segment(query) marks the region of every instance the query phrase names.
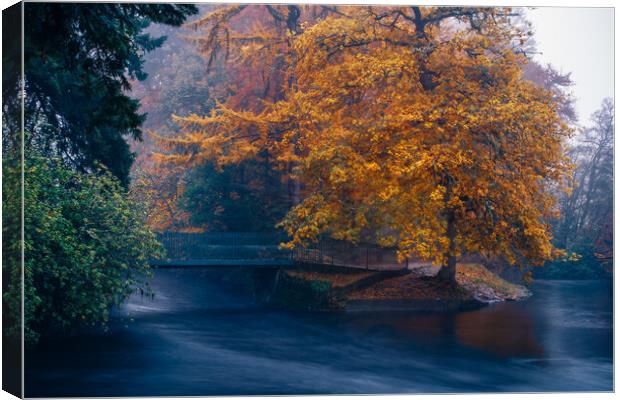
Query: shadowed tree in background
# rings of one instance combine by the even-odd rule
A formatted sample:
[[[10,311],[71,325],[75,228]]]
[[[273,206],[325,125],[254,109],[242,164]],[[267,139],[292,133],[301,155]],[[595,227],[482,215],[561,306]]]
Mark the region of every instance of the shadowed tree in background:
[[[576,254],[580,258],[575,262],[558,261],[550,265],[547,272],[549,276],[583,278],[599,276],[611,267],[613,256],[613,192],[614,136],[614,104],[612,99],[605,99],[599,110],[592,115],[592,125],[581,132],[576,138],[569,154],[575,168],[572,177],[574,187],[571,193],[560,196],[561,217],[554,222],[554,231],[558,245]]]

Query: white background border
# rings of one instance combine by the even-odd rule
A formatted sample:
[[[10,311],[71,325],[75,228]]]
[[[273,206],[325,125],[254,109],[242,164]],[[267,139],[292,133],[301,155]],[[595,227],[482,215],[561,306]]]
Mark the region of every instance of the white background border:
[[[440,400],[449,399],[482,400],[502,399],[515,400],[541,398],[541,399],[588,400],[606,399],[615,398],[615,393],[531,393],[529,394],[484,394],[462,395],[384,395],[372,396],[373,398],[394,400],[407,399],[427,399]],[[614,7],[616,2],[609,0],[584,0],[580,1],[572,0],[557,1],[525,0],[514,1],[486,0],[465,1],[451,0],[440,1],[416,0],[415,4],[422,5],[466,5],[489,6],[540,7]],[[413,4],[412,0],[391,0],[387,1],[377,0],[372,1],[362,0],[353,1],[339,0],[313,0],[306,3],[323,4],[383,4],[406,5]],[[285,399],[311,400],[316,399],[334,399],[351,400],[369,396],[282,396],[278,397],[268,396],[253,396],[260,399],[278,400]],[[253,0],[237,1],[233,0],[226,3],[295,3],[303,1],[287,1],[281,0],[259,1]],[[614,383],[618,382],[617,370],[615,366],[617,347],[618,330],[614,329]],[[614,69],[617,73],[618,64],[616,60],[617,56],[618,32],[614,27]],[[194,397],[200,399],[247,399],[250,397]],[[16,2],[11,0],[0,0],[0,4],[3,10]],[[620,221],[620,216],[615,212],[614,217],[614,238]],[[615,184],[614,189],[614,209],[619,210],[618,204],[620,204]],[[14,399],[14,397],[5,392],[0,392],[0,400]],[[619,310],[618,296],[614,296],[614,310]],[[614,275],[614,288],[618,287],[618,274]],[[614,175],[618,177],[619,164],[615,163]],[[138,0],[133,2],[155,2],[168,3],[165,1],[156,1]],[[614,79],[615,84],[614,93],[614,98],[617,91],[618,80]],[[195,2],[190,1],[186,3],[217,3],[212,1]],[[616,265],[618,253],[614,252],[614,265]],[[618,149],[618,140],[616,136],[615,149]],[[614,24],[617,11],[614,8]],[[443,371],[437,369],[436,373],[440,375]],[[151,399],[171,399],[154,397]],[[94,2],[90,0],[83,0],[82,2]]]

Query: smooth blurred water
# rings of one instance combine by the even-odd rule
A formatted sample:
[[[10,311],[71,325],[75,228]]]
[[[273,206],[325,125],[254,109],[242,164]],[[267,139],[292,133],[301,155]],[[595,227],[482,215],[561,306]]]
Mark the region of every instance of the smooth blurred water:
[[[254,305],[249,295],[226,289],[208,270],[157,270],[153,283],[156,295],[153,300],[135,295],[114,319],[108,332],[83,332],[65,339],[45,342],[27,354],[25,382],[27,397],[288,394],[424,393],[469,392],[609,391],[613,389],[612,370],[612,282],[592,281],[538,281],[533,287],[534,296],[525,302],[498,304],[480,310],[456,313],[375,312],[303,313],[272,311]],[[132,315],[132,323],[120,315]]]

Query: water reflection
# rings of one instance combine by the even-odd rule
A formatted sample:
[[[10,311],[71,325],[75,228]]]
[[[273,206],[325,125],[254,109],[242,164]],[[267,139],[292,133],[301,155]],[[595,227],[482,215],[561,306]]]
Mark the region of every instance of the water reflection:
[[[460,345],[471,347],[487,352],[495,356],[508,358],[513,357],[544,357],[545,352],[536,334],[535,323],[531,315],[524,311],[520,305],[507,303],[495,305],[479,310],[455,313],[435,313],[431,314],[398,312],[377,314],[370,318],[366,315],[361,315],[351,320],[357,330],[369,335],[390,333],[398,336],[406,340],[432,342],[433,338],[444,337],[454,338]]]
[[[482,349],[503,357],[544,357],[544,349],[538,341],[534,327],[535,323],[532,317],[516,304],[500,304],[483,310],[456,314],[454,322],[456,339],[462,344]]]

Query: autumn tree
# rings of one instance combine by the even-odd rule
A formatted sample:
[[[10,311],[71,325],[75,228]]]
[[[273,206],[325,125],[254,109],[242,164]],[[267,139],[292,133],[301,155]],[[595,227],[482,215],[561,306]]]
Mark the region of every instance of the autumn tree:
[[[265,111],[267,105],[282,99],[294,80],[288,76],[292,61],[292,37],[302,32],[302,25],[336,11],[332,7],[322,6],[276,5],[234,5],[222,7],[186,25],[200,33],[189,36],[189,40],[203,56],[210,72],[220,73],[218,67],[224,67],[230,79],[223,79],[220,85],[214,85],[218,90],[216,113],[224,111],[259,113]],[[277,150],[272,148],[270,139],[257,133],[252,127],[238,127],[247,133],[243,140],[228,144],[225,132],[211,140],[219,142],[213,146],[202,146],[202,133],[191,133],[196,120],[203,121],[199,113],[182,114],[174,113],[173,120],[181,127],[185,135],[182,140],[167,140],[163,137],[160,143],[166,148],[173,150],[173,154],[159,154],[158,160],[164,165],[174,164],[188,167],[214,161],[217,166],[237,164],[250,156],[264,165],[262,186],[268,190],[277,189],[281,184],[285,185],[291,204],[299,201],[299,183],[290,178],[293,165],[277,159]],[[208,154],[207,147],[219,153]],[[195,144],[201,147],[202,151],[194,151]],[[225,92],[227,96],[219,97]]]
[[[205,74],[206,66],[200,54],[182,37],[189,32],[181,28],[174,28],[162,25],[149,27],[145,33],[155,36],[164,36],[168,38],[159,49],[145,55],[144,71],[149,75],[144,81],[132,80],[132,95],[140,100],[140,111],[147,116],[142,127],[146,133],[141,141],[131,141],[131,149],[137,154],[131,170],[131,194],[147,205],[149,226],[158,231],[176,231],[189,229],[189,214],[178,205],[184,190],[182,180],[187,170],[178,166],[155,163],[152,158],[153,151],[157,148],[155,139],[148,133],[153,131],[166,137],[178,134],[178,128],[170,119],[170,114],[208,113],[215,103],[212,87],[221,79],[220,73]]]
[[[149,203],[149,225],[159,231],[167,230],[178,231],[215,229],[220,230],[273,230],[276,222],[281,218],[288,207],[287,198],[278,195],[286,184],[281,173],[271,168],[268,153],[263,151],[253,159],[227,165],[223,168],[215,167],[211,161],[189,165],[179,165],[153,162],[152,152],[157,147],[149,133],[143,141],[133,143],[133,148],[138,155],[132,171],[132,192]],[[144,82],[134,82],[134,95],[141,99],[142,110],[148,114],[144,127],[146,131],[155,133],[155,137],[174,137],[178,135],[179,126],[171,122],[170,115],[205,114],[217,103],[239,93],[233,88],[229,88],[230,76],[248,76],[233,68],[227,68],[220,59],[209,64],[208,54],[202,57],[194,39],[186,40],[191,33],[187,28],[174,30],[164,26],[157,26],[148,30],[151,35],[165,35],[169,38],[160,49],[146,56],[145,71],[150,75]],[[201,12],[209,12],[212,6],[201,6]]]
[[[223,46],[217,35],[253,44],[238,46],[238,56],[247,61],[267,52],[262,59],[267,70],[276,54],[287,62],[280,68],[282,87],[278,97],[263,101],[258,109],[219,104],[209,115],[177,118],[185,135],[165,143],[173,153],[162,156],[163,161],[185,163],[211,159],[223,164],[254,157],[265,148],[275,156],[275,166],[286,171],[300,185],[301,202],[293,207],[281,224],[292,238],[290,245],[307,244],[325,235],[354,242],[365,240],[398,245],[400,257],[418,257],[442,263],[439,278],[454,283],[457,259],[466,253],[500,254],[513,263],[528,261],[538,264],[557,255],[545,219],[556,212],[554,198],[548,188],[562,185],[569,165],[563,154],[563,141],[570,131],[559,116],[557,95],[523,78],[522,68],[527,60],[521,47],[527,35],[511,24],[512,10],[499,8],[423,7],[341,7],[299,25],[287,25],[287,37],[266,35],[263,30],[243,35],[220,32],[228,19],[243,12],[237,6],[220,9],[206,19],[213,24],[208,36],[212,50]],[[283,21],[298,14],[288,10]]]
[[[282,97],[282,81],[286,64],[284,49],[288,30],[283,22],[290,10],[301,11],[299,6],[264,6],[248,7],[242,5],[226,7],[190,22],[181,33],[172,32],[168,41],[176,50],[168,54],[166,45],[147,66],[156,65],[150,76],[159,81],[154,90],[143,90],[148,101],[141,101],[150,115],[144,126],[161,139],[177,137],[179,125],[170,124],[170,115],[205,115],[215,102],[226,102],[228,107],[258,111],[263,108],[265,100],[275,100]],[[252,158],[242,157],[219,164],[216,159],[201,158],[172,163],[166,162],[154,163],[149,154],[152,149],[151,140],[148,136],[144,143],[137,143],[138,157],[133,173],[141,178],[133,185],[140,194],[153,199],[152,226],[160,230],[185,230],[189,224],[195,229],[242,230],[271,230],[290,206],[297,189],[286,173],[273,167],[275,159],[272,151],[263,145]],[[252,57],[240,57],[241,48],[262,39],[262,56],[272,55],[267,64],[251,51],[244,52]],[[239,210],[252,210],[252,217],[243,224],[240,220]],[[188,33],[187,28],[202,32],[210,28],[213,32],[204,35]],[[226,20],[244,10],[238,19]],[[300,23],[292,23],[293,12],[287,25],[294,26]],[[196,54],[202,54],[202,62],[196,62]],[[247,26],[254,26],[256,32],[248,32]],[[229,31],[237,29],[240,33],[231,35]],[[179,48],[185,56],[177,55]],[[204,82],[208,84],[203,93]],[[159,122],[165,116],[165,122]]]

